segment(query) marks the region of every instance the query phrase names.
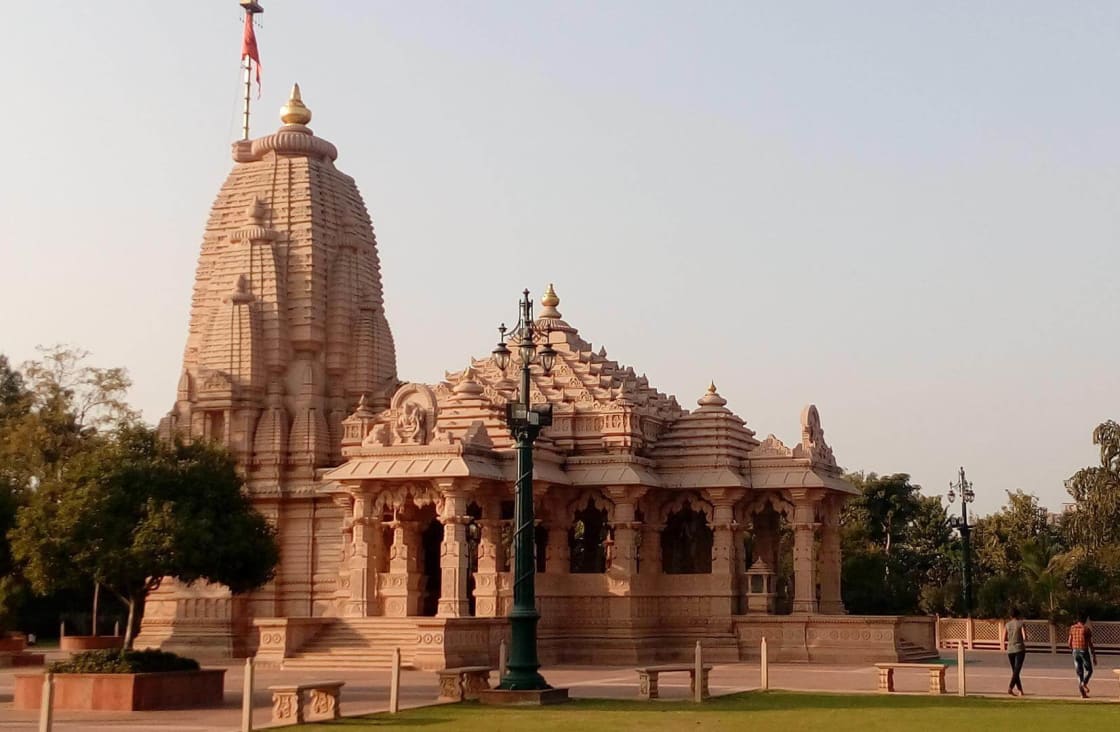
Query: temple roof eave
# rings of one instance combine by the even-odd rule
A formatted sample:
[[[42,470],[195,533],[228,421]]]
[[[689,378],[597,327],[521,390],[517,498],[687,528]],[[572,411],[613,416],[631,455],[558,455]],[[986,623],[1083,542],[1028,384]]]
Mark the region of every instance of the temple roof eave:
[[[324,475],[324,479],[342,484],[371,480],[384,480],[452,478],[475,478],[498,481],[506,480],[506,472],[500,464],[488,457],[468,453],[447,455],[403,455],[372,458],[353,458],[343,465],[329,471]]]
[[[853,495],[858,494],[858,490],[833,469],[825,469],[800,460],[788,460],[786,461],[769,461],[764,465],[752,464],[750,477],[754,490],[777,490],[793,488],[814,488]]]
[[[663,487],[663,482],[657,474],[640,463],[631,461],[623,462],[605,461],[589,462],[569,464],[564,471],[570,484],[578,486],[605,486],[609,485],[630,486],[638,485],[653,488]]]
[[[676,489],[722,488],[752,488],[751,478],[728,466],[717,467],[697,468],[667,471],[661,470],[661,487]]]

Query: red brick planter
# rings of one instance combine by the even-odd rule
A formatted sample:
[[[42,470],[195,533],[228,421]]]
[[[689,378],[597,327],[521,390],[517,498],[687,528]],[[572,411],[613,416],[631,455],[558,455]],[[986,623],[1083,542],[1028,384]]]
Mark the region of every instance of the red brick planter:
[[[54,708],[60,710],[136,711],[221,706],[223,699],[224,669],[206,669],[195,671],[125,674],[54,674]],[[43,674],[16,674],[15,679],[14,708],[22,710],[38,710],[40,705],[43,682]]]
[[[123,636],[83,636],[71,635],[60,638],[60,650],[64,651],[75,652],[104,649],[118,649],[123,647]]]
[[[0,635],[0,652],[6,652],[17,653],[23,651],[26,645],[26,636],[21,633],[13,633],[11,634]]]

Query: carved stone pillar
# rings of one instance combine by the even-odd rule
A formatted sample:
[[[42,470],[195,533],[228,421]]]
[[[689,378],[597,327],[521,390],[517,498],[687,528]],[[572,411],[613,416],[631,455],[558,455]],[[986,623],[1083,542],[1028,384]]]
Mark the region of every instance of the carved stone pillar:
[[[420,614],[421,588],[423,580],[419,561],[420,555],[421,535],[417,522],[396,520],[389,524],[393,530],[393,541],[390,551],[389,573],[390,577],[388,586],[385,590],[384,615],[394,617],[416,616]]]
[[[441,570],[441,594],[438,604],[437,617],[465,617],[470,615],[468,588],[469,558],[469,545],[466,528],[472,519],[467,514],[468,494],[450,482],[440,483],[439,488],[444,497],[444,511],[440,519],[444,526],[444,536],[441,548],[440,566]]]
[[[842,564],[840,528],[839,524],[841,505],[840,500],[831,499],[826,502],[821,531],[820,559],[819,564],[821,593],[820,612],[826,614],[845,614],[841,591],[841,570]]]
[[[637,559],[636,534],[640,524],[635,521],[636,502],[641,492],[632,488],[624,487],[608,487],[604,491],[614,502],[613,545],[608,572],[614,582],[628,582],[638,571]]]
[[[354,495],[349,531],[351,544],[345,555],[347,559],[344,569],[345,582],[348,586],[344,614],[351,617],[369,616],[381,614],[378,592],[378,576],[384,549],[381,519],[371,515],[372,497],[362,494]]]
[[[641,534],[642,538],[640,552],[640,572],[644,575],[658,575],[663,574],[661,550],[661,532],[665,526],[656,523],[646,522],[641,525]]]
[[[746,529],[744,525],[736,521],[733,525],[731,530],[732,544],[732,564],[733,586],[735,594],[735,600],[733,610],[734,614],[744,614],[747,609],[746,594],[748,590],[747,571],[749,558],[746,553],[744,544]]]
[[[816,520],[816,509],[821,497],[819,493],[804,489],[797,489],[790,492],[793,499],[794,507],[793,527],[794,533],[794,594],[792,610],[795,613],[816,613],[818,609],[816,592],[817,582],[817,563],[815,539],[819,524]]]
[[[570,574],[570,564],[569,529],[564,523],[564,519],[553,519],[548,526],[548,536],[545,561],[545,570],[547,574]]]
[[[497,517],[497,511],[492,512],[488,505],[484,510],[484,516],[478,523],[480,531],[477,566],[475,577],[476,617],[498,617],[499,577],[500,555],[502,551],[501,538],[501,522]]]
[[[720,500],[713,499],[714,513],[712,525],[713,536],[712,559],[712,574],[717,575],[733,575],[733,545],[732,530],[734,526],[732,503],[726,499]]]

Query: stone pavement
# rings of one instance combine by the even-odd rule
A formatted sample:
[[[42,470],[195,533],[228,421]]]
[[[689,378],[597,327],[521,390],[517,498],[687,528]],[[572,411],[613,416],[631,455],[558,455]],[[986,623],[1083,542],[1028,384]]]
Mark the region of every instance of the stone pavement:
[[[209,667],[223,665],[227,668],[225,704],[221,708],[127,714],[112,712],[55,712],[55,729],[68,732],[108,732],[112,730],[149,730],[156,732],[236,731],[239,726],[243,665],[203,664]],[[258,669],[254,699],[254,726],[267,727],[271,716],[269,685],[326,679],[346,681],[342,694],[342,710],[345,716],[387,710],[389,671],[285,671]],[[877,673],[871,665],[770,664],[771,688],[804,691],[875,693]],[[570,687],[572,697],[636,698],[638,677],[631,667],[596,667],[554,667],[541,669],[551,684]],[[1025,691],[1032,697],[1076,699],[1079,695],[1069,654],[1029,654],[1023,673]],[[1009,674],[1005,655],[997,651],[969,651],[967,665],[969,694],[1005,696]],[[758,663],[717,664],[710,677],[711,692],[716,695],[756,689],[759,678]],[[0,672],[0,732],[37,730],[37,712],[15,711],[12,704],[15,671],[3,668]],[[402,671],[401,706],[412,707],[434,703],[438,692],[435,673]],[[1120,697],[1120,686],[1112,669],[1120,666],[1120,657],[1103,655],[1092,684],[1094,700],[1116,702]],[[663,675],[659,683],[662,699],[685,699],[689,697],[687,673]],[[901,692],[925,693],[928,677],[924,671],[896,671],[896,688]],[[949,694],[956,694],[957,673],[955,665],[950,665],[946,677]],[[946,653],[945,658],[955,662],[955,654]]]

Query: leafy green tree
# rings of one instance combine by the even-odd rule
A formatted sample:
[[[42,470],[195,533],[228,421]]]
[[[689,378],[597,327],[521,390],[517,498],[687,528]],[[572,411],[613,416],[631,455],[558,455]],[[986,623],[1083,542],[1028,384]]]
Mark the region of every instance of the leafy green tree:
[[[845,605],[853,613],[912,613],[920,610],[941,611],[952,604],[952,600],[925,588],[945,586],[954,574],[952,556],[954,541],[948,523],[946,512],[939,499],[920,495],[920,487],[911,483],[909,475],[902,473],[884,476],[857,473],[847,476],[861,493],[847,505],[842,517],[843,587]]]
[[[0,353],[0,632],[12,624],[15,613],[26,592],[6,538],[7,533],[15,524],[16,511],[24,501],[24,486],[19,473],[14,471],[6,458],[5,438],[8,424],[24,419],[30,408],[31,399],[29,391],[25,388],[21,374],[12,368],[7,357]]]
[[[225,584],[235,593],[249,591],[269,581],[280,556],[273,527],[250,505],[228,452],[208,443],[171,444],[161,441],[149,427],[122,426],[114,435],[95,437],[96,445],[67,460],[60,473],[45,480],[18,515],[17,527],[11,532],[12,547],[35,591],[42,593],[58,590],[91,579],[114,594],[129,608],[124,647],[130,648],[142,618],[145,598],[168,576],[189,583],[202,579]]]
[[[1038,538],[1027,541],[1020,545],[1021,571],[1035,604],[1048,619],[1056,621],[1061,615],[1066,595],[1066,577],[1072,566],[1072,556],[1061,551],[1061,547],[1046,534],[1041,534]]]
[[[1095,549],[1108,544],[1120,543],[1120,425],[1110,420],[1099,425],[1093,432],[1093,443],[1100,446],[1100,465],[1083,468],[1066,482],[1067,490],[1075,502],[1075,508],[1064,516],[1063,527],[1071,543],[1090,549]]]
[[[126,370],[119,368],[101,368],[88,364],[88,351],[60,345],[39,349],[41,358],[24,363],[21,372],[12,368],[7,358],[0,355],[0,617],[0,624],[27,623],[29,618],[16,616],[16,610],[29,598],[21,564],[11,556],[6,534],[14,527],[16,514],[46,479],[56,477],[68,460],[92,446],[99,431],[120,423],[134,421],[136,416],[124,400],[130,383]],[[52,605],[50,597],[36,600],[40,611]]]

